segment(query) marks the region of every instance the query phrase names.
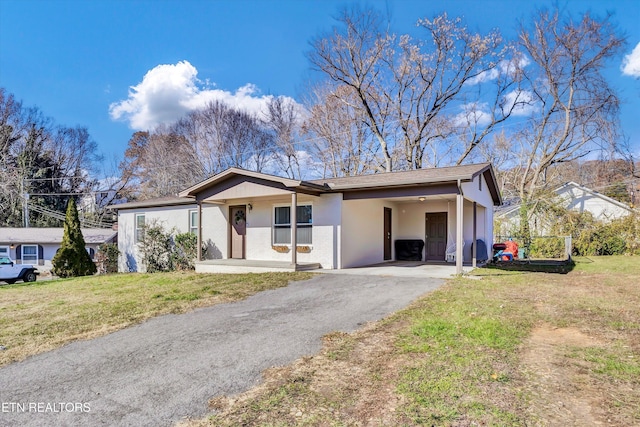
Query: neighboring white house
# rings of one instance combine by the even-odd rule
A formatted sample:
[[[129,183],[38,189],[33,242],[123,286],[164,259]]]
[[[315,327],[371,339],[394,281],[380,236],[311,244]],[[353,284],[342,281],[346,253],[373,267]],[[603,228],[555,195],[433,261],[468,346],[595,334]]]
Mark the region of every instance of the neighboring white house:
[[[634,209],[625,204],[593,190],[573,182],[567,182],[553,191],[557,196],[556,202],[561,206],[569,210],[581,213],[586,212],[590,212],[595,220],[606,222],[624,217],[634,212]],[[520,205],[518,204],[495,213],[496,217],[496,222],[504,229],[514,229],[518,227],[520,222],[519,213]],[[545,230],[546,224],[534,214],[532,221],[532,227],[542,234]]]
[[[481,239],[490,247],[493,234],[493,207],[501,203],[492,166],[486,163],[470,165],[307,181],[289,179],[233,168],[216,175],[184,191],[177,197],[127,203],[111,206],[118,211],[118,244],[121,255],[119,271],[144,271],[137,243],[145,225],[156,220],[168,230],[195,233],[206,248],[205,256],[199,255],[200,259],[240,259],[271,262],[287,262],[294,269],[305,263],[317,264],[326,269],[340,269],[374,264],[396,259],[395,242],[399,240],[422,241],[425,245],[420,257],[424,260],[444,261],[447,250],[453,248],[457,267],[462,272],[462,261],[472,262],[473,258],[471,241]],[[196,266],[196,271],[205,271],[205,262]]]
[[[51,268],[51,260],[61,245],[64,233],[64,228],[43,228],[29,227],[27,228],[0,228],[0,256],[8,255],[17,263],[40,265]],[[110,229],[104,229],[82,228],[82,233],[85,240],[87,250],[93,259],[100,243],[115,243],[117,239],[117,232]]]

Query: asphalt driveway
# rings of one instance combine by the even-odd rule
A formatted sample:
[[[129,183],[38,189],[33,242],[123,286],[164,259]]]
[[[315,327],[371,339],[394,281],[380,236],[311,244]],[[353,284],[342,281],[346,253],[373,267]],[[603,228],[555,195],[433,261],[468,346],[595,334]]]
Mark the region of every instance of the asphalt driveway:
[[[133,327],[93,340],[72,343],[60,349],[0,368],[0,426],[65,426],[157,426],[170,425],[186,417],[200,417],[206,414],[208,400],[217,395],[238,393],[256,385],[261,379],[261,372],[268,367],[287,364],[302,356],[316,353],[321,348],[321,336],[332,331],[353,331],[364,323],[377,320],[404,307],[418,297],[440,286],[444,281],[437,279],[343,275],[319,275],[311,280],[293,283],[287,287],[259,293],[243,301],[200,309],[185,314],[162,316]]]

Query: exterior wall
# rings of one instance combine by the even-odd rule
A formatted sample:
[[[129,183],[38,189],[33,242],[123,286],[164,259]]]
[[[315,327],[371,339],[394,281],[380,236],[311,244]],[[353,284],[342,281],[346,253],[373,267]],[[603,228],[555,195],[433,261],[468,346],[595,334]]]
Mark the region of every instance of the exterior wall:
[[[203,204],[201,224],[202,230],[202,241],[206,248],[206,252],[203,255],[203,259],[225,259],[229,257],[228,248],[229,231],[228,220],[229,212],[228,205]],[[188,211],[195,209],[197,210],[197,206],[186,209],[180,216],[182,221],[187,217],[187,227],[188,227]],[[189,230],[186,227],[183,232]]]
[[[197,205],[193,205],[185,205],[165,207],[160,207],[142,208],[122,210],[118,211],[118,248],[120,252],[118,267],[120,272],[126,272],[145,271],[137,245],[135,241],[135,227],[136,215],[144,213],[146,225],[154,221],[158,221],[167,231],[175,228],[178,233],[186,233],[189,229],[189,211],[197,209]],[[209,220],[208,216],[211,212],[215,212],[216,205],[212,207],[206,206],[203,209],[203,241],[206,243],[211,236],[205,234],[205,230],[209,231],[212,227],[207,227]]]
[[[487,183],[482,174],[477,176],[474,180],[470,182],[462,183],[462,190],[465,198],[464,209],[464,218],[463,235],[465,243],[463,251],[463,259],[470,262],[472,258],[472,252],[471,245],[473,242],[473,201],[475,201],[477,206],[476,211],[476,238],[484,241],[486,245],[488,255],[490,256],[493,243],[493,200],[488,189]]]
[[[338,236],[340,225],[341,194],[329,194],[318,197],[298,195],[298,205],[312,204],[312,245],[307,245],[311,250],[307,253],[298,252],[297,257],[298,262],[309,262],[320,263],[323,268],[333,269],[337,268]],[[282,253],[275,251],[272,247],[272,228],[274,220],[274,207],[279,206],[291,206],[291,197],[260,201],[251,201],[252,210],[247,212],[246,258],[252,260],[282,261],[284,262],[292,260],[290,251]]]
[[[566,186],[557,194],[564,199],[564,204],[567,209],[579,212],[590,211],[595,219],[603,221],[609,221],[629,215],[630,211],[603,198],[576,187],[572,186]]]
[[[487,253],[490,257],[490,249],[493,244],[493,210],[490,208],[488,209],[477,203],[476,212],[476,238],[484,241],[487,248]],[[472,259],[473,227],[473,202],[465,200],[464,205],[464,212],[463,235],[465,243],[463,250],[463,260],[469,263]]]
[[[374,199],[344,200],[341,192],[317,196],[298,194],[298,205],[310,203],[313,207],[312,242],[309,253],[298,252],[297,257],[298,262],[320,263],[324,269],[341,269],[384,262],[384,207],[392,209],[392,259],[395,259],[394,241],[400,239],[425,239],[425,212],[448,212],[448,247],[454,243],[456,238],[456,216],[455,195],[448,201],[443,199],[420,202],[399,201],[392,198]],[[229,257],[229,241],[230,233],[228,218],[230,206],[246,206],[245,257],[250,260],[291,262],[291,248],[283,253],[273,249],[272,238],[275,206],[291,206],[290,194],[239,199],[235,199],[225,204],[203,204],[201,223],[203,242],[207,248],[204,259],[225,259]],[[118,217],[119,232],[118,247],[121,253],[119,261],[119,271],[145,271],[135,239],[135,219],[137,214],[145,214],[146,224],[156,220],[168,230],[173,229],[180,233],[189,232],[189,211],[198,209],[196,204],[162,207],[140,208],[119,210]],[[482,174],[473,182],[462,184],[466,200],[464,206],[464,259],[471,260],[471,245],[473,234],[473,204],[469,200],[477,200],[477,238],[485,240],[488,249],[492,245],[493,222],[492,199]]]
[[[396,203],[381,199],[344,200],[342,206],[341,253],[342,264],[340,268],[348,268],[374,264],[384,262],[384,207],[392,208],[392,242],[397,239],[400,224],[399,211]],[[392,243],[392,259],[395,259],[395,251]]]
[[[263,200],[235,200],[225,205],[211,204],[203,204],[202,215],[202,238],[206,248],[205,259],[229,259],[229,231],[228,218],[230,206],[247,206],[245,248],[245,258],[252,260],[279,261],[291,261],[291,251],[284,253],[276,252],[272,247],[272,231],[274,206],[291,206],[291,197]],[[341,194],[329,194],[318,197],[298,195],[298,205],[310,203],[313,207],[312,241],[310,253],[297,253],[297,262],[307,262],[320,263],[323,268],[337,268],[338,260],[338,240],[340,225]],[[155,220],[162,224],[167,231],[173,228],[179,233],[189,232],[189,211],[198,209],[196,204],[167,207],[157,207],[120,210],[118,216],[119,235],[118,246],[120,251],[119,268],[120,272],[137,271],[145,271],[135,239],[135,219],[137,214],[144,214],[146,223]],[[247,209],[250,203],[253,209]]]
[[[398,233],[394,236],[394,240],[399,239],[418,239],[425,240],[426,227],[425,220],[425,214],[443,212],[448,213],[447,218],[447,248],[455,242],[456,229],[455,224],[455,201],[450,202],[443,200],[429,200],[422,202],[402,203],[398,205],[399,219]],[[423,250],[423,260],[426,258]]]

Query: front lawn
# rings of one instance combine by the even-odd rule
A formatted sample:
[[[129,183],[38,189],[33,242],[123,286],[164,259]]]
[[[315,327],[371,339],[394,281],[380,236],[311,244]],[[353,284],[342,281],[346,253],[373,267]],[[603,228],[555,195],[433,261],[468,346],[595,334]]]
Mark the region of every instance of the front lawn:
[[[317,355],[300,359],[290,366],[266,371],[264,384],[238,396],[217,396],[210,403],[213,413],[210,418],[187,424],[224,426],[245,425],[294,425],[317,426],[334,425],[525,426],[568,425],[602,425],[619,426],[640,425],[640,259],[636,257],[613,256],[576,259],[576,268],[567,275],[478,269],[472,278],[458,278],[424,297],[407,309],[352,334],[334,333],[326,336],[323,350]]]
[[[92,338],[118,330],[152,317],[168,313],[180,313],[196,308],[242,299],[261,291],[286,286],[290,280],[303,280],[311,277],[310,273],[220,274],[173,273],[139,274],[135,273],[98,276],[0,286],[0,349],[0,366],[23,359],[28,356],[56,348],[72,340]]]

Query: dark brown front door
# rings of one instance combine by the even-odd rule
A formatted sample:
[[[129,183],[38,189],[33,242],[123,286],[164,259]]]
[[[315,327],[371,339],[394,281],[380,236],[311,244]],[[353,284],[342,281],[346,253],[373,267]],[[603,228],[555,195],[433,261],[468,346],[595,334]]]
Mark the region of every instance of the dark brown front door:
[[[425,260],[435,260],[444,261],[447,241],[447,213],[426,213],[425,224]]]
[[[230,208],[229,222],[230,224],[230,258],[245,259],[245,246],[246,224],[246,206],[234,206]]]
[[[392,210],[389,208],[384,208],[384,260],[390,260],[392,257],[391,235],[392,233],[391,227],[392,217]]]

